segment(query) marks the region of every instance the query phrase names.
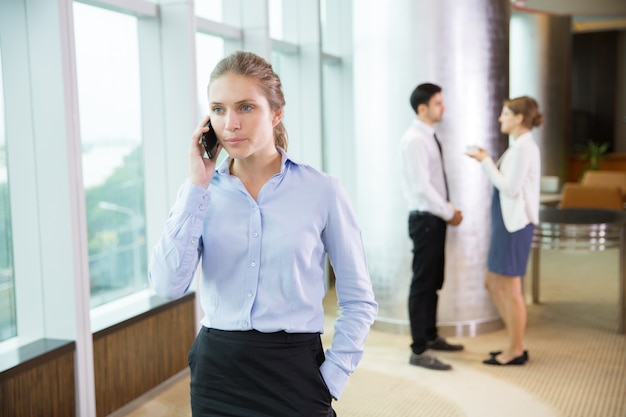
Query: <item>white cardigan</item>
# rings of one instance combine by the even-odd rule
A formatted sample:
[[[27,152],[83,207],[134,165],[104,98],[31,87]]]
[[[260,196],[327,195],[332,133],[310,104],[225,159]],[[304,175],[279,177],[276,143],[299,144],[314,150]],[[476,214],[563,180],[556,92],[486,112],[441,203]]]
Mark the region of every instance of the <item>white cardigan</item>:
[[[541,165],[539,148],[533,139],[531,132],[526,132],[513,141],[507,150],[500,159],[498,168],[491,157],[483,159],[482,165],[493,185],[498,189],[501,207],[505,227],[510,233],[523,229],[528,223],[537,224],[539,219],[540,175]]]

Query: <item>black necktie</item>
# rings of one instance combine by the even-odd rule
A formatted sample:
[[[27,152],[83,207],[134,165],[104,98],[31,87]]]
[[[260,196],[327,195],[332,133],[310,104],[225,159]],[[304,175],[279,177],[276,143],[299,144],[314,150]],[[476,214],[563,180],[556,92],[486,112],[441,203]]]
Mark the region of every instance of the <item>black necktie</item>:
[[[444,165],[442,149],[441,145],[436,135],[437,134],[434,134],[434,138],[437,144],[442,162],[442,168],[445,186],[446,192],[446,199],[449,200],[449,193],[447,180]]]

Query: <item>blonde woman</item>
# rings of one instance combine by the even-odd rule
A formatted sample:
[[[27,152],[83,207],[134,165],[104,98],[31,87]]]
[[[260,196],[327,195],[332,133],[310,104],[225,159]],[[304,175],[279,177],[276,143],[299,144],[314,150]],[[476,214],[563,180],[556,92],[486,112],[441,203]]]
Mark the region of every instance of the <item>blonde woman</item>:
[[[221,60],[212,72],[208,88],[210,114],[203,119],[191,137],[189,178],[182,186],[151,259],[149,276],[153,288],[163,297],[178,298],[188,290],[199,262],[202,268],[199,295],[204,313],[201,330],[189,352],[191,405],[193,417],[208,416],[258,417],[335,416],[330,400],[339,397],[362,356],[364,343],[377,312],[358,224],[347,195],[338,180],[292,158],[287,152],[287,137],[282,121],[285,103],[280,80],[268,62],[253,53],[237,52]],[[324,353],[320,336],[324,329],[325,264],[327,254],[333,266],[338,303],[343,312],[336,321],[332,345]],[[220,144],[213,159],[205,157],[201,136],[208,131],[209,118]],[[229,157],[216,167],[216,159],[222,149]]]

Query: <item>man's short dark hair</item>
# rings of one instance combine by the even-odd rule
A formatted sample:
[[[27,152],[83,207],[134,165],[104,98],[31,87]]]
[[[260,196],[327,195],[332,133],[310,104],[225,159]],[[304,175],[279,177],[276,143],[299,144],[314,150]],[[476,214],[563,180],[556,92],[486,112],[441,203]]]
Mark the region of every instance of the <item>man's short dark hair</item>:
[[[417,113],[417,109],[420,104],[428,104],[433,95],[441,92],[442,88],[437,85],[430,83],[424,83],[417,86],[413,91],[410,97],[410,103],[413,110]]]

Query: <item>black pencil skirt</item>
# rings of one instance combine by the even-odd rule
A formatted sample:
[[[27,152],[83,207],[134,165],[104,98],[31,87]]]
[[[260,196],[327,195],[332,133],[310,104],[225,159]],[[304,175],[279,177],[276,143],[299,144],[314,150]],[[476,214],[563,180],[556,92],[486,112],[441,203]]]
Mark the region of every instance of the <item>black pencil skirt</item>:
[[[332,417],[336,415],[331,406],[331,395],[321,375],[319,368],[325,358],[320,336],[316,333],[263,333],[256,331],[223,331],[203,327],[195,339],[188,356],[191,378],[190,388],[192,417]]]

